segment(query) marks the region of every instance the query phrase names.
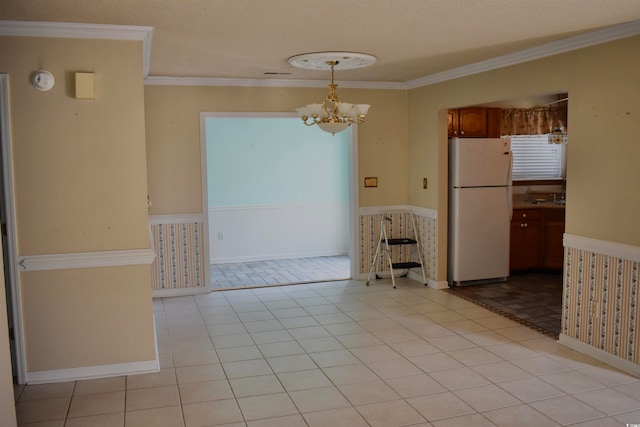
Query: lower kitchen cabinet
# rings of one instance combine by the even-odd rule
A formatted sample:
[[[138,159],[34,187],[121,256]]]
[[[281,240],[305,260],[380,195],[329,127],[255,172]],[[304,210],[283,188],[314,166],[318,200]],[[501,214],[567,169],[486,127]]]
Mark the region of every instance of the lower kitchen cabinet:
[[[544,269],[555,270],[562,269],[564,256],[563,239],[565,224],[564,214],[566,210],[559,208],[537,208],[533,209],[514,209],[511,225],[510,256],[510,271]]]
[[[543,263],[542,267],[546,269],[563,269],[564,253],[563,238],[565,227],[565,209],[544,209],[544,215],[545,219],[544,223],[544,240]]]
[[[542,209],[515,209],[511,223],[510,252],[510,271],[535,269],[540,267],[542,258],[543,229],[542,224]]]

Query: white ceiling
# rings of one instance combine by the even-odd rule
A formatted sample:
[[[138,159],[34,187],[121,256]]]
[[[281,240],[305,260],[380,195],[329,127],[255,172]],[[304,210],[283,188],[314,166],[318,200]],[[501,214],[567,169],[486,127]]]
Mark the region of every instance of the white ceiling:
[[[0,0],[0,20],[43,21],[150,26],[154,27],[149,68],[149,76],[266,79],[322,80],[327,78],[327,72],[298,69],[286,62],[289,57],[301,53],[329,50],[363,52],[377,56],[378,60],[372,67],[336,72],[336,81],[405,82],[519,51],[605,27],[640,19],[640,0],[281,0]]]

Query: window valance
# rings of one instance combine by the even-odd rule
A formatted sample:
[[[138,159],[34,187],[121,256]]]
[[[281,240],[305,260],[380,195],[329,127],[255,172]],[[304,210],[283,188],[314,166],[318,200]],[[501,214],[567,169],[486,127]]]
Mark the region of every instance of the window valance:
[[[528,109],[502,109],[502,135],[536,135],[547,134],[553,131],[554,127],[561,126],[566,133],[567,131],[567,108],[545,107]]]

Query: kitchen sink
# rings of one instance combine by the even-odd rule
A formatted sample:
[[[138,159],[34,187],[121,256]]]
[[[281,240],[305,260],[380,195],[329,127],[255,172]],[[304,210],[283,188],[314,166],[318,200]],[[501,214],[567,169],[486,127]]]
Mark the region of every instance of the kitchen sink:
[[[534,200],[532,201],[528,201],[527,203],[534,205],[539,204],[546,205],[544,204],[555,205],[560,205],[564,206],[566,203],[566,201],[564,200],[554,201],[538,200]]]

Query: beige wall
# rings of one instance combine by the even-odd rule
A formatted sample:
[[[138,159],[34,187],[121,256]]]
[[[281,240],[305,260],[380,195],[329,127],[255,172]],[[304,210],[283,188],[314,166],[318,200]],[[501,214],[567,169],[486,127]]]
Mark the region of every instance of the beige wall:
[[[636,224],[640,205],[640,194],[634,186],[640,181],[640,170],[637,166],[638,138],[640,131],[640,86],[637,79],[640,74],[640,37],[633,37],[518,65],[411,90],[409,96],[409,201],[413,205],[437,209],[439,217],[439,280],[446,279],[446,235],[447,167],[445,117],[440,111],[450,108],[559,92],[569,92],[569,137],[567,174],[567,200],[566,233],[613,242],[640,246],[640,228]],[[427,192],[418,188],[417,181],[427,173],[432,184]]]
[[[85,40],[27,37],[0,37],[0,71],[9,75],[10,105],[18,249],[18,256],[93,252],[150,248],[147,201],[144,98],[141,43],[129,41]],[[27,373],[155,360],[155,352],[149,265],[69,270],[50,270],[21,273],[22,312],[27,366]],[[95,72],[96,100],[79,100],[74,98],[73,72]],[[30,83],[32,73],[41,68],[52,72],[56,80],[56,86],[49,92],[37,92]]]
[[[131,266],[30,272],[22,274],[22,289],[24,326],[27,343],[27,366],[29,372],[46,371],[79,367],[129,363],[133,361],[147,361],[155,359],[155,336],[148,331],[153,331],[153,311],[150,286],[150,268],[146,266]]]
[[[326,96],[328,89],[185,86],[166,86],[146,85],[145,97],[149,192],[152,200],[151,214],[202,213],[200,154],[200,112],[293,112],[296,107],[320,100]],[[407,204],[407,96],[406,91],[346,89],[338,87],[338,94],[342,99],[372,105],[366,120],[358,129],[358,154],[360,197],[359,206]],[[376,189],[362,189],[364,176],[377,176],[379,185]]]
[[[11,115],[20,255],[149,248],[146,201],[146,170],[144,138],[144,98],[142,80],[141,46],[139,42],[124,42],[24,37],[0,37],[0,69],[9,74]],[[74,100],[73,73],[78,71],[95,72],[96,100]],[[32,73],[41,68],[49,70],[56,79],[56,86],[49,92],[39,92],[29,83]]]

